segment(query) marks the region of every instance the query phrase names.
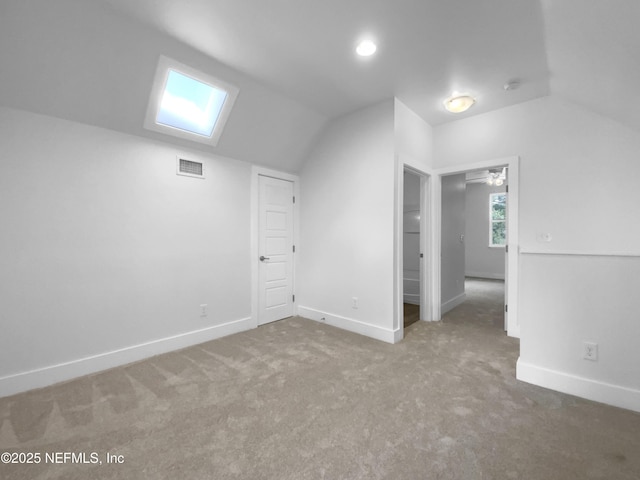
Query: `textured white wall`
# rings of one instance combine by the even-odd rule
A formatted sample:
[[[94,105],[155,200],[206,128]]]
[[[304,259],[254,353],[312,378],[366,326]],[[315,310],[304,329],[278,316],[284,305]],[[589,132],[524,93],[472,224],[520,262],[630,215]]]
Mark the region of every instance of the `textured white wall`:
[[[395,164],[394,152],[393,101],[388,101],[332,121],[301,170],[301,213],[299,265],[299,304],[301,314],[331,320],[346,328],[362,328],[361,333],[386,336],[393,329],[394,187]],[[352,297],[358,297],[359,308],[352,308]]]
[[[98,128],[0,107],[0,217],[2,225],[0,240],[0,378],[63,364],[209,328],[250,317],[250,165]],[[176,154],[205,163],[206,180],[176,175]],[[201,319],[199,304],[209,304],[209,315]],[[72,375],[86,372],[81,365]],[[158,352],[146,349],[146,356]],[[99,367],[114,366],[108,362]]]
[[[487,278],[499,278],[504,279],[505,273],[505,249],[501,247],[489,247],[489,193],[505,192],[505,186],[490,186],[483,183],[471,183],[466,185],[465,209],[466,213],[465,248],[465,272],[467,276]]]
[[[640,410],[640,351],[632,346],[628,338],[640,338],[639,306],[636,293],[640,288],[640,226],[637,209],[640,199],[637,181],[640,176],[640,134],[613,121],[553,97],[549,97],[437,127],[435,131],[435,157],[441,165],[457,165],[512,155],[520,155],[520,301],[521,353],[518,378],[602,401]],[[599,343],[601,352],[598,362],[582,360],[582,343],[586,340]],[[541,234],[550,234],[551,242],[541,242]]]
[[[518,378],[558,390],[626,408],[640,411],[640,356],[637,351],[637,340],[640,336],[640,298],[637,293],[640,286],[640,257],[626,257],[523,254],[521,258],[521,308],[522,318],[521,356],[518,367]],[[598,343],[598,362],[583,360],[584,341]]]
[[[408,165],[419,170],[424,171],[432,167],[433,163],[433,128],[414,112],[396,98],[394,101],[394,127],[395,135],[394,139],[395,153]]]

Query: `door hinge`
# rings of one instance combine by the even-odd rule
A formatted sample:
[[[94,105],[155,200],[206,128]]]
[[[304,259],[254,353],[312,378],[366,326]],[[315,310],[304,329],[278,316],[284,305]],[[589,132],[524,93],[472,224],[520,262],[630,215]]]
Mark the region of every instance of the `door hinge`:
[[[508,312],[508,306],[509,305],[505,304],[505,312]]]
[[[505,253],[508,253],[509,248],[507,244],[505,247]]]
[[[295,253],[296,249],[295,245],[293,245],[292,249],[293,253]]]
[[[293,200],[294,205],[296,203],[296,199],[294,195],[292,198]]]
[[[292,296],[292,300],[295,304],[295,295]]]
[[[506,189],[506,193],[510,192],[509,191],[509,187],[507,184]]]

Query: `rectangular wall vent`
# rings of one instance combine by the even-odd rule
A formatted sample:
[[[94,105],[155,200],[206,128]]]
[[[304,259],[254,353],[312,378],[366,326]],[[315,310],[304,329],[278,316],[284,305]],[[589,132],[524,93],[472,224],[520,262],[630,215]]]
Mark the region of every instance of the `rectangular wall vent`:
[[[177,160],[177,174],[187,176],[198,178],[204,178],[204,170],[203,163],[189,160],[178,157]]]

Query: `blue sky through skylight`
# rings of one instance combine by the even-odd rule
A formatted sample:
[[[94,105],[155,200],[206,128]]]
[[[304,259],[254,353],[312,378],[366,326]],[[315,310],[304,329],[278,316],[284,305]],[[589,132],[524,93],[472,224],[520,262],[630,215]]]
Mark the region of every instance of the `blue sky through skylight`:
[[[227,96],[227,92],[202,82],[173,70],[169,70],[169,73],[156,119],[157,123],[207,137],[211,136]]]

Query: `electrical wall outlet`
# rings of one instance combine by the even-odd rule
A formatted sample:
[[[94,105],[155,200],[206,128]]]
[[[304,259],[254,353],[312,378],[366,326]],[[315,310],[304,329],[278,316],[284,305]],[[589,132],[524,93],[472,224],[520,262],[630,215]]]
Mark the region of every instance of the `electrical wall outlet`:
[[[208,305],[206,304],[201,304],[200,307],[200,317],[206,317],[207,315]]]
[[[352,297],[352,307],[353,309],[357,309],[359,308],[359,304],[358,297]]]
[[[583,358],[587,360],[594,361],[598,361],[598,344],[591,342],[583,342]]]

